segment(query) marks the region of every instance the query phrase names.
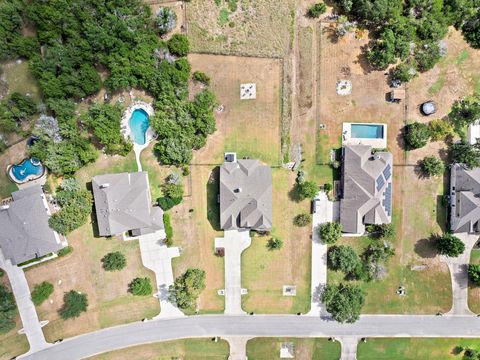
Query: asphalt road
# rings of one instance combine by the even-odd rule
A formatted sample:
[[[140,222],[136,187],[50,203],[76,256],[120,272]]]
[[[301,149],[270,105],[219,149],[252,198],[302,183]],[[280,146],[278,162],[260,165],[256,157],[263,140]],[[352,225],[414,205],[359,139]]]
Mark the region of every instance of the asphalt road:
[[[225,336],[279,337],[283,336],[300,337],[337,337],[348,336],[371,337],[480,337],[480,317],[473,316],[433,316],[365,315],[357,322],[353,324],[340,324],[334,321],[307,316],[285,315],[259,315],[249,316],[203,315],[172,319],[155,320],[108,328],[65,340],[60,343],[24,357],[28,359],[46,359],[50,360],[61,359],[78,359],[113,350],[147,343],[185,338]]]

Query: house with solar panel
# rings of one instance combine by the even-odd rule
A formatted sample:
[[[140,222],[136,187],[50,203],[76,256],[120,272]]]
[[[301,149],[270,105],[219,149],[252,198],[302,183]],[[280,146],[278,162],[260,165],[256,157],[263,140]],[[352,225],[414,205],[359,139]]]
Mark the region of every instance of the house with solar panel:
[[[370,145],[347,145],[342,148],[342,154],[343,158],[342,165],[341,191],[340,202],[340,221],[342,225],[342,232],[354,235],[360,235],[365,233],[365,225],[370,224],[374,225],[387,224],[391,223],[392,217],[392,180],[393,158],[391,153],[387,152],[374,152]]]
[[[480,233],[480,168],[467,169],[463,164],[454,164],[451,166],[450,191],[450,230],[455,233]]]

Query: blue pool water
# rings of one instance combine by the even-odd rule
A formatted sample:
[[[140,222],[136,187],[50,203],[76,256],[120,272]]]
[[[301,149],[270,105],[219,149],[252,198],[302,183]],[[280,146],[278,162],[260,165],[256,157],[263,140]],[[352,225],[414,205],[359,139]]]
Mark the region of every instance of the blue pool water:
[[[15,178],[21,182],[25,180],[28,176],[32,175],[36,175],[41,176],[44,170],[43,165],[36,159],[24,159],[20,164],[12,166],[12,172]]]
[[[131,130],[131,133],[133,140],[136,144],[143,145],[146,143],[146,133],[149,127],[149,117],[147,113],[142,109],[137,109],[133,111],[133,112],[131,117],[129,121],[129,125]]]
[[[363,138],[374,139],[379,138],[379,139],[383,138],[383,125],[360,124],[351,124],[351,137],[354,138]]]

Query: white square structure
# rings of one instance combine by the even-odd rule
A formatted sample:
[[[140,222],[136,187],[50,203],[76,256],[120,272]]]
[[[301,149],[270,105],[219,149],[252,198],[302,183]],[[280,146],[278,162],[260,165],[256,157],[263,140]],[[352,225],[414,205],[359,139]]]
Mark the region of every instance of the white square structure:
[[[284,342],[286,343],[282,343],[280,351],[280,358],[291,358],[289,359],[294,358],[295,351],[294,346],[295,345],[291,342]]]
[[[247,100],[256,99],[256,84],[254,83],[248,83],[246,84],[241,84],[240,87],[240,96],[241,100]]]

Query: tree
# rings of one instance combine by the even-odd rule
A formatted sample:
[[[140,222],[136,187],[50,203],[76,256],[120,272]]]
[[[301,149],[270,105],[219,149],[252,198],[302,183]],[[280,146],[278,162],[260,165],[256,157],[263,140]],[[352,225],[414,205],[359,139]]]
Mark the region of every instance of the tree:
[[[417,68],[422,72],[428,71],[433,68],[435,64],[439,61],[440,57],[440,50],[439,46],[437,42],[426,42],[417,45],[415,49],[414,58],[417,64]]]
[[[478,145],[471,145],[465,142],[461,142],[459,143],[455,143],[450,146],[450,153],[453,163],[459,163],[464,164],[466,167],[471,169],[480,166],[480,149]]]
[[[326,5],[322,2],[312,5],[309,9],[308,8],[307,15],[312,18],[317,18],[321,15],[326,12]]]
[[[174,284],[169,287],[169,301],[176,304],[179,308],[183,309],[192,308],[201,292],[205,289],[205,284],[206,272],[200,269],[188,269],[185,273],[175,279]]]
[[[395,36],[390,29],[386,29],[380,38],[374,42],[367,54],[367,58],[371,66],[375,69],[382,70],[387,68],[391,64],[395,63],[396,59],[395,50]]]
[[[471,282],[476,286],[480,286],[480,264],[470,264],[468,267],[468,275]]]
[[[164,196],[158,199],[159,206],[165,211],[166,211],[177,205],[181,203],[183,199],[183,188],[182,184],[168,183],[162,184],[162,191]]]
[[[282,240],[278,238],[273,237],[269,239],[267,243],[267,248],[270,250],[278,250],[282,248],[283,246],[283,242]]]
[[[458,126],[464,127],[472,123],[480,118],[480,95],[474,95],[465,97],[460,100],[455,101],[448,116],[451,121]]]
[[[429,128],[427,124],[416,122],[412,122],[414,123],[407,124],[404,129],[404,138],[406,143],[407,149],[411,150],[420,148],[426,145],[430,137],[430,132]]]
[[[64,294],[64,303],[62,307],[59,311],[61,318],[65,320],[67,319],[79,317],[81,313],[86,311],[88,306],[88,302],[87,295],[81,293],[74,290],[70,290],[70,291]]]
[[[199,71],[195,71],[192,76],[193,80],[202,83],[207,86],[209,86],[211,80],[209,76],[203,72]]]
[[[422,171],[423,174],[428,177],[432,177],[439,176],[443,174],[445,170],[445,167],[442,161],[438,158],[434,156],[426,156],[420,163],[420,167]]]
[[[302,227],[309,225],[311,222],[311,215],[307,213],[302,213],[297,215],[296,215],[293,222],[295,226]]]
[[[392,81],[393,80],[398,80],[402,82],[407,82],[411,80],[416,74],[417,73],[416,68],[414,65],[406,63],[402,63],[392,69],[391,74]]]
[[[306,198],[312,199],[316,196],[319,190],[319,186],[313,181],[305,181],[301,183],[297,183],[296,187],[299,198],[301,200],[308,199]]]
[[[462,32],[465,39],[472,47],[476,49],[480,49],[480,22],[478,18],[478,7],[476,11],[470,16],[467,19],[463,24],[462,28]]]
[[[163,7],[158,10],[155,21],[158,31],[160,35],[164,35],[168,33],[174,29],[176,25],[177,21],[177,16],[174,10],[168,7]]]
[[[449,257],[456,257],[460,255],[464,252],[465,246],[463,242],[457,237],[449,233],[446,233],[442,235],[434,235],[434,240],[435,246],[437,250],[440,255],[445,255]]]
[[[437,141],[444,140],[448,137],[453,135],[454,131],[452,124],[449,120],[439,119],[435,119],[430,122],[429,125],[431,137],[432,142],[433,141]]]
[[[357,268],[360,264],[360,258],[357,254],[352,247],[340,245],[331,247],[328,251],[328,259],[331,269],[337,271],[341,271],[348,275],[353,273]]]
[[[341,323],[347,322],[348,323],[353,323],[358,320],[364,303],[364,299],[365,295],[362,289],[358,285],[344,284],[342,283],[338,285],[327,285],[321,297],[323,303],[325,303],[327,311],[332,315],[333,319]]]
[[[102,259],[102,264],[103,268],[107,271],[114,271],[121,270],[126,267],[126,258],[124,254],[118,251],[114,252],[112,252],[105,255]]]
[[[153,290],[152,287],[150,278],[146,277],[142,278],[136,278],[131,281],[129,285],[129,292],[136,296],[144,296],[151,295]]]
[[[188,38],[186,35],[180,34],[175,34],[168,40],[167,44],[169,51],[173,54],[181,57],[186,56],[189,52],[190,47]]]
[[[340,223],[336,222],[328,222],[321,225],[319,231],[320,238],[327,244],[333,244],[341,237],[342,233],[342,227]]]
[[[386,239],[394,239],[396,235],[396,231],[395,226],[393,223],[388,223],[390,224],[382,224],[378,226],[379,231],[380,233],[380,237]]]
[[[39,305],[43,303],[53,292],[54,290],[54,285],[50,283],[45,281],[43,282],[35,285],[34,289],[31,294],[31,297],[34,304],[38,306]]]
[[[352,10],[357,17],[366,24],[374,26],[386,23],[390,20],[399,18],[402,11],[402,1],[398,0],[355,0]]]
[[[13,294],[2,284],[0,284],[0,334],[6,333],[14,328],[15,328],[16,304]]]

